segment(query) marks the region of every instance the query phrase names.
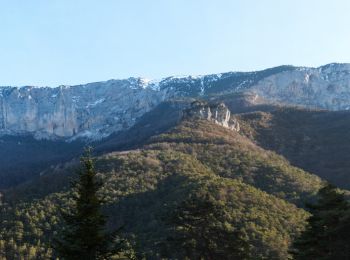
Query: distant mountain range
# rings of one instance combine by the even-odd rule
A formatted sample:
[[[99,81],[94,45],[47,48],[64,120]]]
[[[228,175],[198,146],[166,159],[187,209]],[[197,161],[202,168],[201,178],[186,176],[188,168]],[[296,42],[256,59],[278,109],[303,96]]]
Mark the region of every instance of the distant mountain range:
[[[122,234],[136,244],[135,249],[142,254],[144,259],[161,259],[162,243],[167,243],[167,250],[171,257],[163,259],[183,259],[175,256],[180,252],[169,243],[167,238],[172,231],[167,227],[164,216],[189,195],[205,192],[220,202],[225,208],[224,224],[239,228],[246,236],[253,251],[254,259],[289,259],[288,247],[293,239],[304,227],[308,214],[304,209],[304,202],[313,200],[322,180],[318,177],[293,166],[284,158],[271,151],[264,150],[246,137],[237,132],[236,117],[227,116],[230,111],[222,104],[195,104],[186,110],[186,115],[173,127],[135,143],[133,149],[118,151],[118,145],[110,138],[109,143],[110,152],[99,149],[100,154],[96,158],[96,168],[103,183],[101,191],[105,200],[104,211],[109,217],[107,228],[111,230],[123,224]],[[74,175],[79,160],[71,160],[48,168],[37,178],[4,192],[5,201],[2,205],[0,232],[4,252],[8,259],[16,259],[13,255],[25,255],[32,248],[33,259],[56,259],[55,252],[51,250],[52,241],[57,231],[62,229],[63,224],[59,213],[61,209],[69,208],[71,197],[69,181]],[[125,142],[137,133],[134,129],[130,134],[123,137]],[[147,129],[147,124],[137,126],[140,131]],[[122,136],[112,138],[119,142]],[[168,115],[169,110],[162,110]]]
[[[170,77],[159,80],[148,80],[140,78],[131,78],[123,80],[113,80],[74,86],[61,86],[56,88],[20,87],[0,87],[0,189],[17,185],[33,178],[49,167],[79,155],[83,146],[89,144],[95,146],[98,152],[132,149],[147,141],[150,137],[161,133],[178,124],[186,111],[195,100],[212,104],[223,104],[227,106],[233,118],[239,118],[230,123],[241,128],[240,133],[248,136],[264,148],[271,149],[285,156],[298,166],[335,182],[343,187],[350,187],[350,181],[343,181],[349,177],[343,171],[350,153],[350,141],[347,134],[350,129],[348,109],[350,105],[350,64],[330,64],[317,68],[282,66],[255,72],[232,72],[202,76]],[[215,115],[209,115],[206,108],[201,112],[215,119]],[[283,112],[286,108],[295,111],[290,114]]]
[[[233,94],[240,95],[241,103],[253,105],[275,104],[293,106],[301,106],[309,108],[335,110],[348,110],[350,106],[350,64],[330,64],[317,68],[282,66],[255,72],[231,72],[201,76],[169,77],[159,80],[148,80],[141,78],[132,78],[121,80],[112,80],[73,86],[62,86],[54,88],[20,87],[0,87],[0,135],[31,135],[38,139],[62,139],[71,141],[80,138],[92,140],[99,140],[119,131],[126,130],[133,126],[145,114],[164,101],[182,98],[192,98],[208,100],[219,100]]]
[[[255,259],[290,259],[289,247],[294,238],[305,228],[306,219],[310,216],[305,205],[317,198],[316,192],[328,181],[340,187],[349,197],[350,181],[350,110],[350,64],[330,64],[317,68],[283,66],[256,72],[234,72],[195,77],[171,77],[156,81],[134,78],[55,88],[9,87],[0,88],[0,198],[1,208],[0,221],[0,258],[17,259],[29,255],[34,259],[56,259],[51,247],[55,233],[63,227],[59,209],[69,207],[72,195],[69,183],[77,167],[84,146],[93,146],[98,175],[103,182],[102,194],[107,199],[103,210],[110,216],[107,229],[123,226],[123,234],[146,259],[158,259],[164,249],[160,247],[171,233],[162,217],[188,196],[204,192],[224,206],[226,214],[224,224],[239,228],[246,235]],[[169,246],[170,259],[177,259],[178,250]]]

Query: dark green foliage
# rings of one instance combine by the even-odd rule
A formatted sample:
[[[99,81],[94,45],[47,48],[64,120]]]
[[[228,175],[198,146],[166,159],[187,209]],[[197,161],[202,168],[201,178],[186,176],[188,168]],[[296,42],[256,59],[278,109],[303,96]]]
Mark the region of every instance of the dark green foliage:
[[[100,158],[96,163],[99,178],[103,180],[103,186],[100,191],[107,200],[104,210],[110,217],[107,223],[108,230],[112,230],[124,224],[123,235],[135,242],[134,247],[148,259],[157,259],[161,252],[157,246],[169,235],[168,227],[160,217],[164,214],[164,205],[170,205],[166,208],[171,212],[174,206],[178,205],[192,194],[209,193],[226,213],[220,222],[242,232],[242,237],[246,238],[251,247],[253,259],[287,259],[288,255],[287,250],[292,237],[298,234],[303,228],[305,220],[308,214],[294,205],[237,180],[219,177],[204,165],[190,155],[169,150],[156,151],[150,150],[141,152],[136,151],[125,154],[110,154]],[[43,254],[52,255],[50,247],[53,235],[63,226],[57,209],[71,207],[70,193],[56,193],[31,203],[18,203],[15,210],[5,206],[8,213],[16,211],[17,216],[10,215],[2,219],[9,224],[1,227],[0,236],[7,241],[13,240],[16,247],[10,251],[19,253],[22,246],[36,249],[36,260]],[[23,240],[18,240],[14,232],[9,232],[16,221],[23,222]],[[176,254],[178,250],[173,249],[170,253]]]
[[[161,135],[154,137],[149,145],[150,149],[172,149],[181,152],[190,154],[217,174],[223,177],[238,179],[276,196],[301,206],[315,195],[321,186],[321,181],[317,176],[309,174],[298,168],[291,166],[287,160],[273,152],[264,150],[254,144],[247,138],[234,131],[232,131],[208,122],[199,120],[192,122],[184,122],[170,131]]]
[[[78,141],[68,142],[63,141],[37,140],[33,137],[29,136],[0,136],[0,189],[6,189],[22,183],[29,180],[34,179],[39,177],[39,173],[49,167],[70,159],[80,154],[83,147],[83,143]]]
[[[274,151],[284,156],[294,165],[317,175],[341,188],[350,189],[350,176],[349,172],[350,164],[350,141],[349,137],[350,125],[350,111],[319,111],[296,108],[280,108],[267,112],[258,112],[242,114],[238,117],[241,127],[241,132],[263,148]]]
[[[169,235],[164,243],[165,251],[163,256],[174,257],[174,253],[180,259],[242,259],[240,260],[249,259],[250,253],[250,247],[248,243],[243,237],[240,231],[231,225],[229,221],[231,216],[225,210],[225,206],[223,202],[217,201],[208,193],[202,193],[198,192],[191,195],[169,212],[165,217],[166,226],[169,226],[168,231]]]
[[[73,204],[69,212],[63,213],[63,218],[65,225],[59,237],[56,241],[55,252],[63,259],[84,259],[89,260],[104,259],[108,256],[119,253],[120,249],[119,245],[111,246],[114,241],[114,237],[105,232],[106,217],[101,212],[101,207],[103,202],[98,193],[103,184],[97,180],[92,157],[88,149],[85,154],[81,159],[82,168],[79,174],[78,180],[74,184],[75,193],[73,199]]]
[[[350,229],[350,208],[349,204],[345,199],[343,194],[336,190],[334,186],[328,184],[324,188],[320,189],[319,194],[320,197],[317,203],[308,206],[312,214],[308,220],[308,224],[305,231],[301,235],[294,243],[292,252],[295,258],[295,259],[316,260],[324,259],[325,260],[340,259],[345,260],[350,259],[350,239],[349,235]]]
[[[160,218],[164,213],[164,205],[168,205],[166,209],[171,212],[187,198],[208,194],[224,213],[221,218],[213,219],[213,226],[228,232],[241,232],[236,236],[246,239],[250,246],[252,259],[286,259],[290,257],[288,250],[291,240],[303,230],[308,213],[295,205],[301,205],[304,200],[313,196],[322,184],[320,179],[290,165],[286,160],[272,152],[268,152],[258,147],[245,137],[207,121],[182,122],[182,123],[165,134],[152,138],[147,145],[138,149],[119,153],[115,152],[98,157],[96,163],[97,178],[101,180],[103,184],[98,194],[106,198],[102,210],[109,217],[106,226],[107,230],[114,230],[120,226],[124,226],[121,236],[132,242],[132,246],[147,259],[159,259],[162,252],[159,247],[169,235],[169,226]],[[4,203],[2,221],[0,239],[4,241],[7,253],[20,255],[33,249],[31,259],[54,258],[51,247],[52,239],[62,226],[62,220],[58,215],[59,208],[71,208],[74,203],[71,190],[59,178],[68,179],[71,164],[41,178],[46,182],[36,182],[20,187],[12,192],[17,194],[16,207]],[[27,193],[37,190],[45,190],[34,200],[21,201]],[[179,250],[174,245],[167,250],[170,259],[176,258]],[[62,183],[61,189],[57,188],[57,183]],[[15,224],[20,221],[24,226]]]

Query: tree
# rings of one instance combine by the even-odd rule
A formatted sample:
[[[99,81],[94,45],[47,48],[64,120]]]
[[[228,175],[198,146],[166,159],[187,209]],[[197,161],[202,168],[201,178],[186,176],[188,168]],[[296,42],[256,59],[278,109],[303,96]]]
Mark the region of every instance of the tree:
[[[345,260],[350,259],[350,239],[349,235],[350,229],[350,209],[349,204],[346,200],[343,193],[338,192],[335,186],[328,184],[326,186],[320,189],[318,193],[319,197],[317,203],[308,205],[309,208],[312,215],[309,217],[307,226],[305,231],[297,238],[293,244],[293,248],[291,251],[295,259],[321,260],[322,259],[340,259]]]
[[[74,192],[72,196],[73,200],[73,205],[68,211],[61,213],[66,224],[64,228],[60,233],[59,237],[55,239],[54,247],[57,254],[63,259],[82,259],[86,260],[105,259],[113,255],[117,254],[122,250],[121,243],[115,243],[116,234],[110,234],[105,231],[106,218],[101,212],[103,201],[97,193],[103,184],[96,179],[96,172],[94,166],[94,161],[91,155],[91,148],[87,148],[85,153],[81,158],[81,168],[78,174],[78,178],[73,184],[73,188]]]
[[[170,227],[169,232],[173,233],[167,239],[165,243],[166,247],[164,255],[168,257],[173,257],[175,253],[181,259],[249,259],[249,245],[239,230],[235,230],[228,221],[229,217],[222,204],[213,198],[208,194],[192,194],[167,215],[165,219],[166,224]]]

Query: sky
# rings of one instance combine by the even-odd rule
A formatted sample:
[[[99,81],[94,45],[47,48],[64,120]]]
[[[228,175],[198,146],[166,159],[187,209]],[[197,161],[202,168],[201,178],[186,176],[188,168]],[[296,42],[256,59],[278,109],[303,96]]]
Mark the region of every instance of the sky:
[[[112,79],[127,78],[132,76],[153,79],[174,75],[198,75],[232,71],[247,71],[258,70],[284,64],[308,66],[318,66],[333,62],[350,62],[350,0],[344,0],[105,0],[0,0],[0,86],[22,86],[26,85],[45,86],[71,85]]]

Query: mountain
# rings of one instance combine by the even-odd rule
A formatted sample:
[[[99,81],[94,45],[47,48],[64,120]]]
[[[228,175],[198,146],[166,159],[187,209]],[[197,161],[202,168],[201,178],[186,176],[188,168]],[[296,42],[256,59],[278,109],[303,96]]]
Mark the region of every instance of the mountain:
[[[129,129],[136,123],[138,119],[164,101],[184,97],[211,99],[233,94],[240,94],[246,104],[272,104],[295,105],[313,108],[335,110],[346,110],[350,108],[350,64],[330,64],[317,68],[282,66],[257,72],[232,72],[202,76],[170,77],[159,80],[148,80],[140,78],[131,78],[123,80],[112,80],[74,86],[61,86],[56,88],[16,87],[0,87],[0,135],[31,135],[38,139],[55,139],[74,140],[80,138],[98,140],[120,131]]]
[[[0,258],[9,259],[51,259],[55,257],[51,247],[52,239],[63,224],[59,210],[70,206],[72,193],[69,184],[79,164],[79,156],[86,145],[95,146],[97,176],[104,184],[101,192],[106,201],[103,210],[109,217],[108,231],[123,225],[122,237],[130,241],[130,246],[147,259],[160,259],[165,251],[163,246],[172,232],[163,218],[189,196],[205,194],[222,206],[225,212],[225,224],[241,231],[251,247],[254,259],[289,259],[289,247],[292,240],[304,229],[308,215],[305,204],[316,199],[316,193],[327,179],[344,189],[350,189],[349,163],[350,159],[350,111],[346,111],[350,101],[347,97],[350,86],[348,75],[350,71],[348,64],[331,64],[318,68],[283,66],[256,72],[234,72],[195,77],[171,77],[156,81],[134,78],[55,88],[11,87],[0,88],[0,206]],[[174,259],[179,256],[177,250],[169,246],[166,253]]]
[[[31,136],[7,136],[2,137],[0,140],[0,190],[6,188],[20,184],[33,178],[39,177],[42,171],[43,171],[49,167],[68,160],[80,155],[83,147],[87,144],[79,141],[69,142],[64,142],[56,140],[37,140]]]
[[[225,224],[238,228],[246,235],[255,259],[289,259],[288,247],[293,238],[304,229],[306,219],[310,214],[304,210],[305,202],[313,200],[317,191],[322,184],[322,179],[293,166],[284,158],[274,152],[263,149],[241,133],[237,126],[237,116],[231,115],[229,110],[225,105],[200,102],[194,102],[184,110],[178,121],[159,134],[151,134],[131,150],[107,152],[103,152],[97,157],[96,166],[99,178],[104,182],[102,193],[107,202],[103,210],[109,215],[108,229],[112,229],[123,224],[123,236],[131,241],[134,248],[148,259],[160,259],[163,251],[162,245],[171,233],[163,217],[190,194],[207,193],[223,206],[227,215]],[[69,206],[71,193],[68,184],[78,163],[74,160],[49,170],[37,179],[5,192],[1,213],[0,248],[4,258],[15,259],[20,255],[29,255],[33,258],[51,258],[53,254],[50,245],[53,237],[62,224],[58,210]],[[175,259],[177,251],[169,246],[169,252]]]
[[[350,64],[330,64],[317,68],[296,68],[290,71],[285,71],[265,78],[252,87],[252,91],[260,97],[265,98],[270,101],[284,104],[297,105],[312,108],[318,108],[330,110],[346,110],[350,109],[350,95],[349,91],[350,81]]]
[[[292,164],[305,170],[314,173],[338,186],[346,189],[350,189],[350,176],[349,172],[350,164],[350,140],[349,136],[350,126],[350,111],[340,111],[312,110],[301,108],[292,108],[280,107],[267,111],[258,111],[239,114],[236,119],[240,122],[240,133],[244,135],[261,147],[275,152],[282,155],[289,160]]]
[[[20,88],[6,87],[0,88],[0,189],[5,189],[20,184],[38,176],[48,168],[76,157],[85,145],[93,145],[100,154],[110,151],[132,149],[147,141],[150,136],[159,134],[176,125],[193,102],[216,104],[224,103],[230,109],[230,116],[237,119],[232,126],[241,128],[241,132],[260,146],[285,156],[292,164],[320,176],[344,188],[350,188],[350,179],[345,171],[350,151],[350,141],[346,134],[349,128],[347,107],[350,100],[347,96],[349,91],[349,64],[330,64],[317,68],[283,66],[256,72],[233,72],[203,76],[171,77],[156,81],[151,81],[139,78],[131,78],[123,80],[112,80],[75,86],[61,86],[57,88],[46,88],[24,87]],[[199,106],[195,113],[205,113],[208,118],[218,112]],[[286,109],[295,111],[289,115],[280,112]],[[298,109],[294,106],[303,107],[308,109]],[[268,117],[273,119],[265,121]]]

